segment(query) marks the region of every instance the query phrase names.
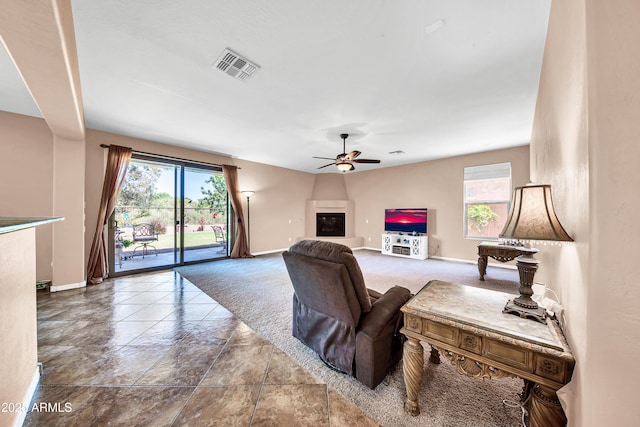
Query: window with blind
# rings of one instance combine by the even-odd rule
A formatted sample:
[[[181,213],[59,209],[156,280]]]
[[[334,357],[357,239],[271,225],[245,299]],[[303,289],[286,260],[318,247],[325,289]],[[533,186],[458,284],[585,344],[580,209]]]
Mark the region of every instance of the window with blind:
[[[464,168],[464,237],[488,240],[497,240],[507,219],[509,208],[512,188],[511,181],[511,162],[474,166]]]

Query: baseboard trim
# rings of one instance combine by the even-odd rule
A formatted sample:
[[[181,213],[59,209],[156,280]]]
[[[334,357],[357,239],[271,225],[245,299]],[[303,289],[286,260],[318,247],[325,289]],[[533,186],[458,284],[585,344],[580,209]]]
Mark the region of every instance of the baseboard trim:
[[[476,264],[476,261],[454,258],[438,256],[429,256],[430,259],[442,260],[445,261],[462,263],[471,264]]]
[[[86,281],[82,281],[82,282],[63,285],[55,285],[57,286],[51,285],[49,289],[50,291],[51,292],[55,292],[68,290],[81,288],[86,287]]]
[[[287,248],[283,248],[285,249],[278,249],[266,251],[264,251],[252,253],[252,255],[258,256],[259,255],[265,255],[270,254],[283,252],[289,249]]]
[[[26,408],[30,409],[31,402],[36,393],[40,378],[40,366],[36,365],[35,371],[32,378],[28,388],[24,396],[22,403],[22,408]],[[20,427],[23,425],[27,415],[27,411],[19,411],[18,415],[14,421],[13,426],[16,427]]]
[[[427,259],[431,259],[469,264],[473,264],[477,265],[477,260],[468,260],[448,257],[434,256],[430,255]],[[517,270],[517,266],[501,263],[495,263],[489,262],[487,266],[506,269],[513,270]],[[264,255],[283,252],[288,250],[288,248],[282,248],[284,249],[279,249],[254,253],[253,255]],[[350,248],[354,251],[359,250],[369,250],[374,251],[381,252],[381,249],[371,247],[364,246],[358,247]]]
[[[290,248],[285,248],[266,251],[257,252],[253,253],[252,254],[256,256],[261,255],[265,255],[275,253],[280,253],[288,250]],[[355,247],[350,249],[355,250],[363,250],[363,249],[376,251],[380,252],[380,249],[365,247]]]
[[[437,256],[431,256],[428,258],[434,259],[452,262],[457,262],[477,265],[477,261],[473,260],[466,260],[462,259],[445,257]],[[516,266],[500,263],[488,263],[488,266],[506,269],[515,270],[518,268]]]

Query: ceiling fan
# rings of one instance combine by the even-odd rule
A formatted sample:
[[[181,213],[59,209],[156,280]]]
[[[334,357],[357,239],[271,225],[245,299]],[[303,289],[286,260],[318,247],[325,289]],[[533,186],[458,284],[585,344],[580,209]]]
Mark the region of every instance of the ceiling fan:
[[[368,159],[356,159],[362,152],[355,150],[347,154],[345,146],[346,144],[346,139],[350,134],[341,134],[340,136],[343,140],[343,152],[337,155],[335,159],[323,157],[313,157],[319,159],[334,160],[333,162],[318,168],[321,169],[335,164],[341,172],[345,172],[350,171],[355,169],[353,163],[380,163],[380,160]]]

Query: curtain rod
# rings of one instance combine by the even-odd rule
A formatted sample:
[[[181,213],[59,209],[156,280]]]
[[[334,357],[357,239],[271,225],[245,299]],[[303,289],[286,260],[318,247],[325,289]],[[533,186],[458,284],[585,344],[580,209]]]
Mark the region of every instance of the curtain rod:
[[[147,152],[138,151],[132,149],[132,153],[154,157],[167,159],[171,159],[189,163],[200,164],[212,166],[236,166],[234,165],[230,165],[224,164],[220,165],[201,162],[193,160],[185,159],[172,156],[161,155]],[[107,144],[100,144],[100,148],[108,148],[111,146]],[[237,166],[236,165],[237,169],[242,169]]]

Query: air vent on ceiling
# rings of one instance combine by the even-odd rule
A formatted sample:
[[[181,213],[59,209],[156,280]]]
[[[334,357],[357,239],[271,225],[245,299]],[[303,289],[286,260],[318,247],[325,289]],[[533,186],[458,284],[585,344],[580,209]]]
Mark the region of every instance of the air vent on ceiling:
[[[241,80],[246,80],[256,71],[261,67],[240,56],[227,48],[222,53],[216,61],[214,67],[224,72],[234,78]]]

